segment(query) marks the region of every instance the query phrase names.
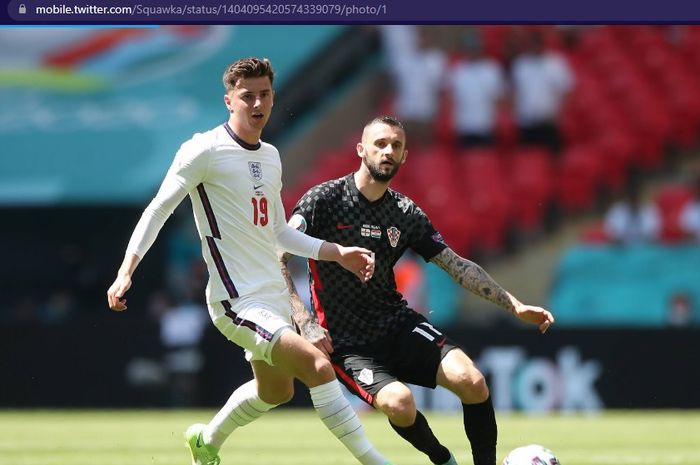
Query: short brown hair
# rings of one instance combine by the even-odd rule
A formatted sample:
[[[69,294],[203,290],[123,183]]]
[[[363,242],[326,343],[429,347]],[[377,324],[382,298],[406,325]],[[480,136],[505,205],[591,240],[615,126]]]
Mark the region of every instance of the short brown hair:
[[[253,57],[249,57],[240,59],[229,65],[226,69],[223,75],[223,83],[227,93],[234,89],[239,79],[246,78],[254,78],[267,76],[272,84],[274,77],[274,72],[270,61],[266,58],[261,59]]]
[[[405,129],[402,123],[396,118],[392,116],[383,115],[374,118],[365,125],[365,129],[366,128],[375,124],[381,123],[404,130]]]

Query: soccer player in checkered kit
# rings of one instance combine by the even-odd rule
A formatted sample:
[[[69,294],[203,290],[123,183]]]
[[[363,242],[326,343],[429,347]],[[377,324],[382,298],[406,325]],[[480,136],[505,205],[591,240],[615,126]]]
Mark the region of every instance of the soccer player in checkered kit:
[[[363,465],[384,465],[389,463],[370,443],[358,418],[343,394],[332,367],[325,354],[293,330],[290,296],[281,273],[277,249],[317,260],[329,260],[339,263],[349,276],[364,282],[371,278],[375,264],[370,251],[359,247],[347,247],[310,237],[287,225],[281,199],[281,164],[277,148],[259,139],[273,107],[273,69],[267,59],[247,58],[236,61],[227,68],[223,77],[225,89],[224,101],[230,115],[227,122],[207,132],[196,134],[181,146],[158,192],[143,214],[132,235],[116,279],[107,292],[109,307],[116,311],[126,310],[125,292],[131,287],[133,273],[169,216],[186,195],[190,196],[209,276],[206,294],[209,313],[214,324],[226,337],[244,349],[253,369],[254,379],[238,388],[209,423],[190,425],[185,434],[193,465],[219,465],[219,448],[235,428],[246,425],[277,405],[288,401],[293,396],[293,378],[298,378],[309,388],[313,404],[324,424]]]
[[[464,351],[423,316],[410,308],[396,288],[393,267],[407,248],[439,266],[464,288],[508,310],[519,319],[536,325],[543,334],[554,322],[553,314],[542,308],[523,304],[499,285],[477,264],[456,254],[444,241],[423,211],[407,197],[389,188],[390,181],[407,159],[406,136],[401,122],[387,116],[374,119],[366,125],[356,151],[361,161],[358,171],[342,178],[325,182],[308,190],[297,203],[289,224],[312,236],[340,243],[358,244],[372,250],[376,256],[375,271],[372,281],[355,283],[339,266],[309,259],[310,283],[314,312],[309,312],[296,294],[289,273],[285,273],[294,301],[295,318],[304,336],[329,355],[340,380],[352,393],[386,414],[393,429],[417,449],[425,453],[434,464],[457,465],[454,456],[436,438],[423,415],[418,411],[407,383],[433,388],[440,385],[457,395],[462,402],[464,428],[470,444],[475,465],[496,465],[497,428],[494,411],[484,377]],[[289,256],[282,257],[283,264]]]

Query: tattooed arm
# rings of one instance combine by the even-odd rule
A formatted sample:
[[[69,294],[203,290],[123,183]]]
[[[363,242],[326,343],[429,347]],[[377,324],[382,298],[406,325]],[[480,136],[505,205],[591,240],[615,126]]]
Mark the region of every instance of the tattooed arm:
[[[317,347],[329,358],[329,354],[333,352],[332,344],[332,340],[326,329],[320,326],[316,314],[305,305],[299,296],[288,268],[288,262],[292,255],[285,252],[279,256],[281,272],[290,293],[290,301],[292,308],[292,317],[299,328],[302,336]]]
[[[550,312],[540,307],[525,305],[500,286],[481,266],[456,254],[449,246],[430,260],[445,271],[457,282],[463,287],[473,293],[510,311],[519,318],[524,321],[538,325],[541,332],[545,332],[554,322],[554,318]]]

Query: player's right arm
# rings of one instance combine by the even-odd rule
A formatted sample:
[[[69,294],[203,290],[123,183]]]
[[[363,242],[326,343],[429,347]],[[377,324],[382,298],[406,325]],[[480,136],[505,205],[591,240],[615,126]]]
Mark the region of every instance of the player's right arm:
[[[321,326],[318,320],[317,315],[304,304],[297,291],[288,268],[288,262],[292,255],[287,252],[279,254],[280,265],[282,274],[290,294],[290,300],[292,308],[292,317],[299,328],[302,336],[314,345],[320,350],[330,359],[330,355],[333,351],[332,340],[327,330]]]
[[[122,311],[127,309],[126,300],[123,296],[130,289],[132,282],[131,277],[137,266],[140,261],[140,257],[132,253],[127,253],[117,273],[117,277],[108,290],[107,294],[108,298],[108,304],[111,310]]]
[[[200,183],[205,178],[208,167],[209,156],[209,148],[199,134],[182,145],[164,179],[157,194],[144,211],[132,234],[122,263],[117,273],[117,277],[107,292],[109,308],[116,311],[122,311],[127,308],[124,296],[131,286],[133,274],[141,260],[152,245],[165,222],[186,195]]]

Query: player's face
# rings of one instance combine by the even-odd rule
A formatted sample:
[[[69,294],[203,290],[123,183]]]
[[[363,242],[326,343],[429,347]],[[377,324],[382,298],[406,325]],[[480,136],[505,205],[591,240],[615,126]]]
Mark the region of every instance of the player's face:
[[[405,147],[405,132],[400,128],[382,123],[375,123],[364,130],[362,138],[362,142],[357,145],[357,151],[359,156],[363,159],[363,163],[371,176],[375,181],[386,182],[390,181],[396,174],[399,170],[400,166],[405,162],[407,154]]]
[[[269,79],[266,75],[265,77],[245,78],[239,79],[234,89],[224,96],[224,100],[231,113],[236,129],[244,133],[257,132],[261,132],[269,119],[273,105],[274,92]],[[239,134],[240,137],[245,134]]]

